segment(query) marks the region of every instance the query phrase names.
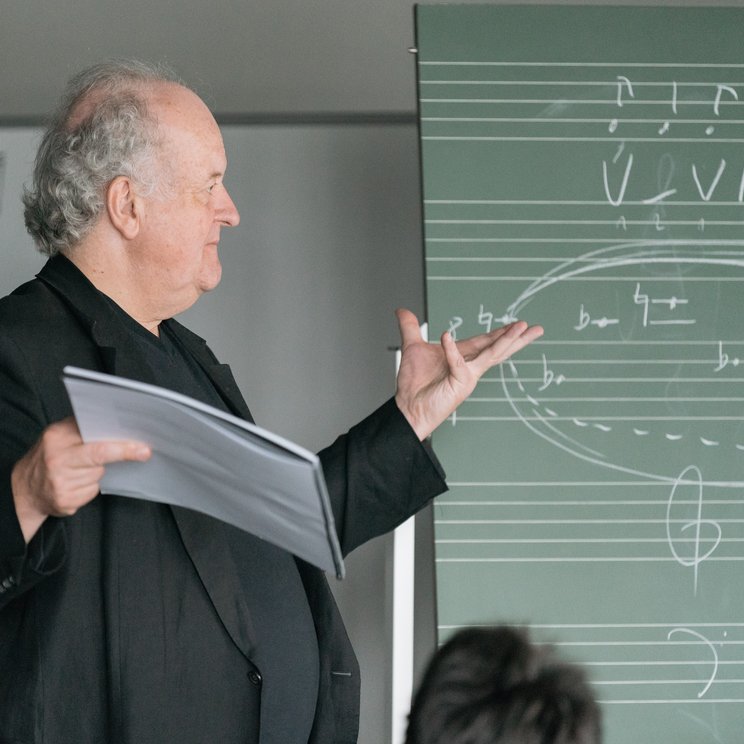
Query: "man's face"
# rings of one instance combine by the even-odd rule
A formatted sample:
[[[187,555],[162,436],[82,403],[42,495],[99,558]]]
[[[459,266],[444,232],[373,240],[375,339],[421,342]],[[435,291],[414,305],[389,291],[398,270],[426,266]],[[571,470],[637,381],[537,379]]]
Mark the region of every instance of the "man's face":
[[[171,83],[155,89],[150,102],[151,110],[158,120],[162,140],[159,166],[163,191],[143,198],[144,212],[140,234],[133,245],[130,263],[149,302],[160,311],[161,317],[168,317],[190,307],[201,294],[216,287],[220,280],[222,271],[217,249],[221,227],[238,225],[239,215],[223,183],[226,161],[223,143],[217,124],[203,102],[192,92]]]

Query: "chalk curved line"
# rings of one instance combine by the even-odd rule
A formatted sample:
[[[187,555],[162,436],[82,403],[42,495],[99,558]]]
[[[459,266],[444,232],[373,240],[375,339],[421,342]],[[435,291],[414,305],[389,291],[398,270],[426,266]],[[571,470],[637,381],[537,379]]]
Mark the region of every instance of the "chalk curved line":
[[[548,429],[552,431],[557,435],[593,455],[601,462],[605,455],[592,449],[573,439],[552,425],[535,409],[533,409],[533,415]],[[563,448],[570,452],[572,451],[556,442],[558,446]],[[530,423],[523,419],[522,420],[531,428],[533,428]],[[546,436],[544,438],[552,442],[552,440]],[[517,412],[521,419],[523,417]],[[538,433],[536,429],[532,429]]]
[[[605,248],[601,248],[563,262],[549,271],[542,277],[531,282],[527,287],[508,308],[504,316],[516,320],[520,311],[542,290],[567,278],[609,268],[634,264],[709,264],[744,268],[744,256],[732,251],[712,251],[702,257],[691,248],[700,246],[700,240],[648,240],[621,243]],[[537,419],[551,432],[579,447],[586,452],[576,451],[542,431],[524,416],[514,402],[508,388],[505,365],[500,365],[501,382],[508,402],[517,417],[534,433],[549,442],[580,459],[618,471],[666,483],[680,483],[678,478],[645,471],[608,461],[603,453],[594,451],[569,437],[553,426],[549,426],[544,418],[535,412]],[[723,487],[744,487],[744,480],[727,481],[716,481],[715,485]],[[514,383],[521,387],[518,370],[511,361],[508,368],[512,371]],[[707,245],[722,245],[725,241],[703,241]],[[594,259],[593,263],[577,266],[578,262],[584,262],[588,259]],[[680,249],[686,249],[687,255],[680,255]]]
[[[681,255],[671,247],[699,246],[701,241],[687,240],[649,240],[632,243],[624,243],[590,252],[577,258],[563,262],[532,282],[507,309],[506,315],[514,319],[518,319],[518,312],[525,307],[538,292],[560,281],[602,269],[638,264],[711,264],[744,268],[744,257],[729,257],[731,252],[723,252],[716,259],[717,252],[711,252],[702,257],[690,249],[688,256]],[[600,265],[591,263],[571,269],[577,262],[595,258],[601,261]],[[634,248],[633,252],[614,257],[604,257]],[[655,252],[639,251],[638,247],[656,248]]]
[[[667,636],[667,640],[670,640],[675,633],[686,633],[692,635],[705,643],[712,652],[714,661],[714,668],[709,680],[703,689],[697,693],[697,698],[702,698],[711,686],[717,674],[719,663],[717,651],[711,641],[701,634],[691,629],[682,627],[671,629]]]

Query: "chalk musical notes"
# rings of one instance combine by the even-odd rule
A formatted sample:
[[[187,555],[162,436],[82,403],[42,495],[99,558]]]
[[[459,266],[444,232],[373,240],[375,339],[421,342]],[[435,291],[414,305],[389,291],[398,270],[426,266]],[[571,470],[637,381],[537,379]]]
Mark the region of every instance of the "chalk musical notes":
[[[682,318],[654,318],[650,317],[650,308],[659,305],[666,306],[670,311],[674,311],[679,305],[687,305],[690,300],[674,296],[666,297],[656,297],[652,298],[647,294],[641,293],[641,284],[637,282],[633,297],[634,303],[643,307],[643,317],[642,321],[643,327],[658,325],[692,325],[696,323],[696,319]]]
[[[668,100],[674,119],[668,118],[660,121],[654,118],[649,122],[656,125],[658,135],[665,135],[671,130],[672,122],[679,123],[680,88],[688,94],[681,103],[688,109],[697,109],[709,106],[716,120],[710,121],[700,120],[706,125],[703,130],[706,137],[710,137],[716,130],[715,121],[720,119],[723,107],[737,104],[739,100],[739,92],[733,85],[713,82],[701,85],[696,83],[660,80],[656,82],[640,81],[633,82],[629,77],[617,74],[615,103],[619,110],[627,104],[631,107],[650,105],[648,98],[653,95],[652,103],[657,104],[668,94]],[[614,134],[627,120],[617,117],[613,117],[610,122],[609,131]],[[650,91],[647,97],[636,95],[636,91]],[[628,120],[634,122],[638,121],[628,113]],[[682,120],[686,124],[692,123],[696,120]]]
[[[730,365],[735,368],[737,368],[741,362],[740,358],[737,356],[732,356],[727,352],[724,351],[723,341],[718,341],[718,362],[714,368],[714,372],[719,372],[721,371]]]
[[[549,387],[554,384],[554,385],[559,386],[567,380],[564,374],[556,374],[553,370],[549,368],[546,355],[542,354],[543,366],[543,376],[542,383],[538,389],[539,392],[545,391]]]
[[[608,172],[608,165],[607,161],[602,160],[602,172],[604,189],[607,200],[612,206],[619,206],[623,201],[631,171],[633,166],[633,154],[629,153],[622,175],[619,188],[615,197],[611,195],[610,190]]]
[[[448,331],[453,339],[457,340],[457,330],[463,323],[463,318],[459,316],[454,316],[449,320],[449,324]]]
[[[700,183],[697,167],[694,162],[691,167],[693,179],[702,200],[706,202],[709,202],[715,190],[726,167],[726,161],[722,158],[715,175],[707,190],[704,190]]]
[[[698,639],[703,642],[710,651],[712,656],[711,664],[712,668],[709,679],[705,685],[697,694],[697,698],[702,698],[708,691],[716,678],[719,665],[718,653],[714,645],[702,634],[690,628],[673,628],[667,635],[668,641],[677,634],[686,634]]]
[[[713,520],[703,518],[703,479],[700,470],[695,466],[688,466],[678,477],[673,486],[667,506],[666,519],[666,531],[670,551],[679,564],[693,569],[693,594],[697,594],[700,564],[711,556],[717,550],[722,538],[721,524]],[[677,501],[677,494],[683,487],[697,490],[692,518],[676,518],[674,514],[678,508]],[[686,538],[683,546],[693,548],[684,555],[680,538]],[[689,512],[689,506],[684,510]],[[702,533],[705,528],[706,534]]]

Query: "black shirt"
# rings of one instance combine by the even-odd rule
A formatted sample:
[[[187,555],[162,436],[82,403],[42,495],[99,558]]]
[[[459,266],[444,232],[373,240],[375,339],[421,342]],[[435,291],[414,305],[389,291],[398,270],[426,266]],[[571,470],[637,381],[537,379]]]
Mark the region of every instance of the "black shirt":
[[[240,579],[246,605],[250,608],[250,622],[255,638],[251,660],[261,676],[261,744],[306,744],[312,727],[317,701],[319,665],[317,638],[309,605],[293,556],[269,543],[234,527],[228,527],[227,532],[231,551],[240,570]],[[169,330],[168,321],[160,323],[160,337],[150,333],[111,301],[117,314],[130,331],[153,374],[156,384],[226,411],[226,405],[202,368]]]

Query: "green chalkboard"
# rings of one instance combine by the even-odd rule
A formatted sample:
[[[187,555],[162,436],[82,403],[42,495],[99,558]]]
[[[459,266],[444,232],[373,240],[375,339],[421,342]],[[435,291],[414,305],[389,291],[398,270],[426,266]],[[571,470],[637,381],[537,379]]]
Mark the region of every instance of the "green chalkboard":
[[[604,710],[607,744],[740,744],[744,739],[744,145],[744,8],[494,5],[418,5],[415,12],[429,329],[433,336],[448,328],[462,338],[516,317],[545,325],[545,338],[482,380],[472,397],[435,434],[435,445],[448,473],[451,489],[435,506],[436,561],[440,641],[462,626],[506,622],[530,625],[536,638],[557,644],[565,655],[586,664]]]

